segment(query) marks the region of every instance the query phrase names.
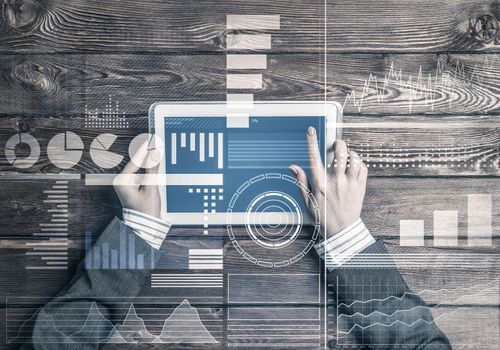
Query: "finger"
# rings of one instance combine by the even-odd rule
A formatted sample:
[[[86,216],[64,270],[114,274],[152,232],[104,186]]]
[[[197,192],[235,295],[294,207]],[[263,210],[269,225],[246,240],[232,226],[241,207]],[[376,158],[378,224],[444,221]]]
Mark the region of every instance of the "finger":
[[[135,154],[131,155],[130,161],[128,162],[124,168],[121,173],[124,174],[133,174],[138,172],[141,168],[141,166],[145,161],[148,155],[148,146],[149,142],[147,141],[146,141],[139,147]]]
[[[311,167],[312,182],[315,186],[318,184],[322,184],[324,179],[324,168],[321,157],[318,144],[317,135],[316,131],[314,127],[309,127],[307,131],[307,140],[309,157],[310,169]]]
[[[368,174],[368,168],[361,160],[360,165],[360,169],[357,178],[358,182],[363,184],[366,183]]]
[[[344,140],[336,140],[334,144],[334,154],[333,167],[337,173],[343,173],[346,171],[347,159],[348,156],[347,145]]]
[[[160,160],[162,156],[162,152],[158,149],[149,152],[147,162],[149,162],[156,165],[145,169],[146,178],[144,182],[143,188],[146,189],[153,189],[153,190],[157,188],[158,181],[159,175],[158,177],[158,172],[160,165]]]
[[[348,154],[349,156],[346,173],[347,177],[351,179],[356,180],[360,170],[360,166],[361,160],[360,156],[354,151],[349,151]]]
[[[296,165],[291,165],[289,168],[290,170],[294,175],[298,183],[298,185],[300,189],[302,199],[305,205],[308,209],[310,209],[308,196],[311,190],[307,175],[304,170],[300,167]]]

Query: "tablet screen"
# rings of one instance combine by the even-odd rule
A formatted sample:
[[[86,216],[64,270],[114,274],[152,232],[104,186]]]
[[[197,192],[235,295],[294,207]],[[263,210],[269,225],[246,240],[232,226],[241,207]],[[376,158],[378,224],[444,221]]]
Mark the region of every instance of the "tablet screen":
[[[229,209],[235,212],[265,211],[270,223],[274,222],[273,213],[303,211],[303,205],[299,190],[288,167],[292,164],[300,165],[309,173],[308,152],[305,133],[310,125],[316,128],[320,145],[320,151],[324,149],[325,118],[316,116],[296,116],[290,117],[268,116],[249,117],[248,127],[228,128],[226,116],[216,117],[209,116],[183,117],[168,116],[164,120],[164,138],[166,145],[165,168],[167,174],[174,175],[173,181],[166,186],[168,213],[224,213]],[[174,179],[177,173],[179,183]],[[274,197],[268,194],[273,193]]]

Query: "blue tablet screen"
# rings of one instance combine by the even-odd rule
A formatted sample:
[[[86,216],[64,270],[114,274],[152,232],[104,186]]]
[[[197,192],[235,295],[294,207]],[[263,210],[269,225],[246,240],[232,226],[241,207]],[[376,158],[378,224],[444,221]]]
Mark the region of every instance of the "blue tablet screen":
[[[165,118],[164,138],[166,146],[165,168],[168,174],[178,175],[181,184],[166,185],[168,212],[183,213],[226,212],[230,206],[233,211],[245,212],[254,198],[268,191],[275,191],[289,195],[303,208],[298,187],[289,180],[292,175],[288,168],[291,163],[301,166],[309,173],[308,152],[306,140],[306,131],[309,126],[316,127],[321,150],[324,149],[325,117],[249,117],[247,127],[232,128],[226,126],[227,118],[223,117],[173,117]],[[230,203],[236,192],[240,194],[238,202]]]

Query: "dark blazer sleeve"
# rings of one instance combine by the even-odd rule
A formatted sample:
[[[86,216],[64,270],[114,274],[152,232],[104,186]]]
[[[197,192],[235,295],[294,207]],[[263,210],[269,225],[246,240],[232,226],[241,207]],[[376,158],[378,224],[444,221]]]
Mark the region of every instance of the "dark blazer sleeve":
[[[421,298],[410,290],[390,259],[391,264],[381,268],[373,267],[341,267],[330,271],[328,275],[329,284],[336,289],[338,315],[337,316],[339,344],[343,337],[347,340],[373,348],[396,349],[403,347],[407,349],[452,349],[446,336],[435,324],[429,308]],[[389,255],[382,240],[378,240],[363,251],[359,255],[368,254]],[[362,261],[362,256],[356,259]]]
[[[115,302],[132,299],[137,296],[150,273],[150,264],[145,264],[144,269],[85,269],[85,259],[79,265],[71,281],[60,291],[56,297],[43,307],[29,320],[25,322],[18,335],[24,342],[21,349],[97,349],[100,343],[105,343],[113,332],[116,323],[122,321],[123,314],[117,315],[114,310],[118,310],[121,305]],[[107,227],[98,239],[96,244],[107,242],[112,246],[119,246],[120,231],[124,229],[127,235],[136,234],[116,217]],[[155,253],[147,242],[139,238],[135,242],[135,251],[144,255],[144,262],[153,260],[155,266],[160,256],[157,250]]]

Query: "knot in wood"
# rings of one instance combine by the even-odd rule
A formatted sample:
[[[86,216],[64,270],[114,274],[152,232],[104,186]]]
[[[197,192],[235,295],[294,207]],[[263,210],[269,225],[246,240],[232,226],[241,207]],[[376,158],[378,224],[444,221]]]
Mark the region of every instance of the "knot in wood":
[[[51,71],[34,63],[24,62],[12,67],[7,73],[8,79],[12,85],[21,87],[24,90],[30,92],[40,93],[48,96],[53,94],[58,90],[55,80]]]
[[[495,39],[498,33],[499,24],[496,18],[492,15],[488,14],[485,14],[470,20],[470,31],[473,38],[478,41],[486,43],[491,41]]]
[[[38,1],[34,0],[3,0],[3,6],[2,6],[4,21],[12,28],[19,31],[31,30],[36,24],[40,15],[42,9],[42,5]]]

